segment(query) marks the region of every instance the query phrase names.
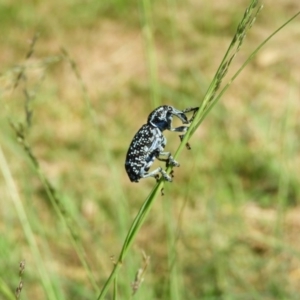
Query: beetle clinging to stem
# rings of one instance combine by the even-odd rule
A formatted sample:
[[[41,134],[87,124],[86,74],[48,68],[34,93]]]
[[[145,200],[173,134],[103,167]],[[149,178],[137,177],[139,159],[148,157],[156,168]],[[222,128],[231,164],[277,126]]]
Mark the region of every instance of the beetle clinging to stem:
[[[175,161],[170,152],[164,152],[167,141],[162,132],[166,130],[185,133],[189,127],[187,126],[172,127],[173,116],[179,117],[183,124],[190,124],[199,108],[198,107],[185,109],[181,111],[171,106],[163,105],[151,112],[148,118],[147,123],[143,125],[135,135],[128,150],[125,163],[125,168],[129,177],[132,182],[137,182],[142,178],[153,177],[159,180],[159,172],[166,181],[172,182],[172,178],[160,167],[150,172],[148,172],[155,159],[166,162],[166,166],[174,166],[179,167],[179,163]],[[193,111],[193,117],[189,120],[185,114]],[[184,134],[179,136],[182,141]],[[189,143],[186,148],[190,149]]]

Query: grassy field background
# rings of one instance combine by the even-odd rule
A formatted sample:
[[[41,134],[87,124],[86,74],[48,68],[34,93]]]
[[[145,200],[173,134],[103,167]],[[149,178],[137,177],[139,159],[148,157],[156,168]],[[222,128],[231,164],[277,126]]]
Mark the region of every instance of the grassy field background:
[[[169,104],[181,109],[199,105],[247,7],[248,1],[155,1],[94,1],[27,1],[25,5],[7,0],[0,3],[0,146],[0,195],[1,199],[0,222],[0,299],[10,299],[19,283],[19,261],[26,260],[21,299],[96,299],[118,256],[130,224],[155,183],[151,178],[137,183],[130,183],[124,168],[125,155],[132,137],[155,107],[162,104]],[[133,298],[131,284],[138,269],[143,266],[143,252],[150,258],[143,282],[134,299],[300,299],[300,188],[299,184],[300,156],[300,72],[299,48],[300,26],[298,17],[271,40],[267,44],[234,82],[191,139],[192,151],[184,150],[178,159],[182,166],[176,170],[173,183],[165,185],[165,195],[157,199],[126,260],[118,277],[118,291],[120,299]],[[259,44],[300,9],[298,0],[265,0],[263,9],[229,70],[229,78]],[[180,143],[176,133],[166,132],[168,142],[167,149],[174,153]],[[78,245],[85,254],[84,260],[92,269],[89,277],[76,250]],[[28,158],[30,153],[38,160],[39,168]],[[57,212],[53,202],[64,208],[62,214]],[[38,37],[30,54],[32,40],[38,32]],[[107,299],[112,298],[112,288]]]

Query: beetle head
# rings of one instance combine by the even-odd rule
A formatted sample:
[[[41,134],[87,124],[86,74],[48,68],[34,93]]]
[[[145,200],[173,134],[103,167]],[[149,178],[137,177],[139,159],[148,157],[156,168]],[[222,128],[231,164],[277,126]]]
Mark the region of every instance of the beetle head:
[[[148,123],[150,123],[156,127],[158,127],[161,131],[172,128],[171,127],[172,119],[173,119],[173,115],[177,116],[183,123],[183,124],[187,124],[188,120],[186,116],[182,111],[178,110],[171,106],[165,105],[157,108],[149,115],[148,119]]]

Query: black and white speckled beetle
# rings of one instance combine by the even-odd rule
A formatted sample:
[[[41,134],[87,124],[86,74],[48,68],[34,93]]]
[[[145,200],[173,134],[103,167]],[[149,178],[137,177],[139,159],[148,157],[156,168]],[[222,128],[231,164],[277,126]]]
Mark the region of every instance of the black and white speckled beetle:
[[[147,123],[142,126],[136,134],[133,139],[128,150],[125,163],[125,168],[131,182],[137,182],[142,178],[153,177],[158,180],[160,172],[164,180],[171,182],[172,178],[160,167],[159,167],[151,172],[148,172],[155,159],[166,162],[166,166],[179,166],[179,163],[174,160],[170,152],[164,152],[167,141],[162,132],[166,130],[177,132],[186,132],[188,128],[187,126],[181,126],[172,128],[172,122],[173,116],[177,116],[181,120],[183,124],[191,124],[195,114],[199,108],[198,107],[192,108],[188,108],[182,111],[178,110],[171,106],[163,105],[151,112],[148,118]],[[192,117],[189,121],[185,114],[189,112],[194,112]],[[184,135],[180,135],[181,140]],[[161,158],[160,156],[163,156],[167,158]]]

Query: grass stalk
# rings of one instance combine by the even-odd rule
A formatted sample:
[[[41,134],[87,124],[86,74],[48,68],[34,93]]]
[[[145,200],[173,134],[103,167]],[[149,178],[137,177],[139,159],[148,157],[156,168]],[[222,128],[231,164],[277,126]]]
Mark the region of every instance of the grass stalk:
[[[187,133],[183,139],[176,152],[174,158],[178,157],[178,156],[194,132],[200,125],[211,109],[219,100],[235,79],[254,57],[265,44],[275,35],[289,23],[298,16],[300,12],[296,14],[275,31],[257,47],[224,87],[219,94],[216,94],[227,72],[229,67],[240,48],[243,42],[247,32],[252,26],[258,14],[262,8],[262,5],[258,5],[258,0],[252,0],[249,6],[246,10],[242,19],[238,26],[237,30],[231,43],[204,97],[204,99]],[[118,260],[109,277],[105,283],[97,299],[99,300],[104,299],[110,285],[120,269],[123,261],[127,253],[152,206],[159,192],[165,183],[161,179],[147,197],[134,220],[130,228],[126,237]],[[167,168],[167,172],[171,172],[171,167]]]
[[[8,284],[1,278],[0,279],[0,292],[5,298],[6,299],[11,300],[15,300],[15,296],[14,294],[11,290]]]
[[[256,55],[266,43],[280,31],[297,17],[300,15],[300,11],[299,11],[276,30],[261,43],[249,56],[237,71],[226,84],[222,89],[208,108],[204,110],[203,114],[201,114],[201,115],[197,121],[197,123],[192,127],[191,125],[191,135],[192,135],[202,122],[211,109],[219,100],[227,90],[233,82],[243,70],[253,59]],[[195,118],[196,120],[197,116],[197,114]]]
[[[176,250],[177,242],[177,233],[175,229],[174,231],[175,226],[174,225],[174,221],[172,211],[172,203],[171,199],[166,199],[163,202],[165,217],[165,222],[167,233],[168,260],[168,271],[169,277],[168,284],[168,288],[169,294],[167,298],[177,300],[182,298],[182,287],[180,283],[180,274],[179,270],[180,266],[177,257],[177,248]]]
[[[151,93],[152,108],[159,106],[160,102],[160,91],[158,77],[157,65],[157,61],[154,42],[153,35],[153,25],[151,11],[152,11],[151,4],[151,0],[142,0],[141,2],[142,26],[142,30],[145,46],[149,77],[150,81]]]
[[[83,97],[90,119],[94,126],[97,126],[96,115],[96,113],[91,103],[91,100],[89,96],[87,88],[83,80],[76,63],[71,57],[68,52],[65,48],[61,48],[61,52],[64,59],[70,64],[71,68],[74,73],[77,80],[80,86]]]
[[[131,246],[137,234],[149,212],[157,195],[160,191],[163,186],[163,181],[161,180],[154,188],[143,204],[133,222],[128,232],[118,259],[114,266],[113,270],[105,283],[97,299],[99,300],[104,299],[110,285],[115,278],[123,263],[123,261]]]
[[[55,300],[57,299],[54,287],[43,259],[37,244],[32,228],[25,209],[22,202],[12,175],[10,171],[9,167],[1,147],[0,145],[0,168],[2,172],[12,201],[14,205],[20,221],[23,227],[24,233],[25,235],[32,253],[35,258],[36,266],[39,272],[41,280],[43,286],[48,299],[51,300]]]
[[[72,244],[81,262],[96,293],[99,292],[99,289],[91,269],[86,259],[84,248],[78,234],[78,227],[72,219],[68,212],[67,208],[63,204],[57,192],[41,169],[38,160],[34,154],[26,138],[26,133],[31,124],[31,120],[32,112],[29,108],[29,104],[33,99],[25,87],[24,93],[25,95],[25,118],[26,122],[25,125],[21,124],[16,125],[11,120],[10,123],[16,135],[17,139],[23,148],[39,178],[41,181],[54,209],[65,225],[70,234]],[[65,49],[61,49],[62,55],[54,58],[56,59],[45,60],[45,65],[51,64],[63,60],[67,61],[70,65],[80,85],[91,122],[95,125],[96,124],[95,117],[95,112],[91,104],[87,89],[82,79],[74,59],[73,61]],[[24,80],[26,85],[26,66],[21,66],[14,85],[14,90],[18,86],[21,80]],[[29,50],[24,58],[27,60],[31,57],[34,51],[34,47],[38,38],[38,34],[36,34],[32,40]]]
[[[41,169],[39,163],[26,139],[25,131],[22,125],[18,126],[12,123],[11,124],[16,134],[18,140],[31,162],[42,183],[49,198],[54,209],[63,222],[70,233],[71,241],[76,252],[87,274],[91,284],[97,293],[98,291],[98,287],[97,285],[91,269],[87,262],[85,255],[85,251],[78,234],[79,231],[77,226],[68,213],[68,210],[63,206],[62,202],[55,189],[50,182]]]
[[[229,67],[236,55],[240,49],[245,37],[247,32],[252,26],[258,14],[262,8],[262,5],[258,6],[258,0],[252,0],[249,6],[246,10],[242,19],[238,26],[235,34],[227,50],[211,83],[210,84],[198,111],[189,129],[185,135],[174,156],[175,160],[179,154],[182,150],[192,135],[195,131],[200,125],[208,113],[221,97],[228,88],[229,86],[244,68],[250,61],[251,54],[249,57],[236,74],[232,78],[218,95],[216,94],[221,85],[222,81],[227,73]],[[258,52],[260,48],[257,48],[254,52],[253,56]]]

